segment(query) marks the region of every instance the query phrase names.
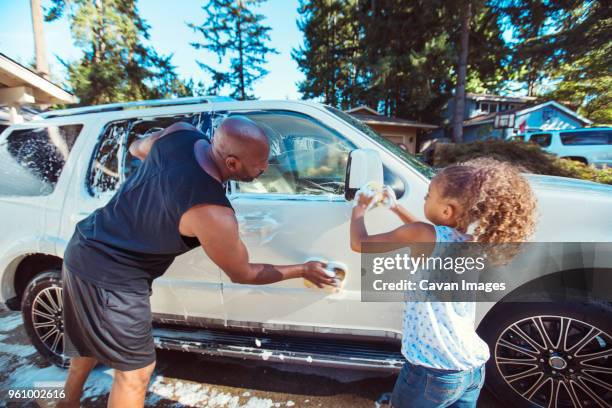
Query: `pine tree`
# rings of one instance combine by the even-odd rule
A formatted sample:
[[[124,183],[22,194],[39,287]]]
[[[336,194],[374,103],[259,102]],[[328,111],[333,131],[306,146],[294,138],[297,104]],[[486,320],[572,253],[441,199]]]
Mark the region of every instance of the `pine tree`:
[[[569,104],[590,118],[600,123],[612,123],[612,112],[610,107],[612,76],[609,71],[612,64],[612,10],[607,1],[595,0],[587,2],[575,0],[552,0],[535,2],[526,0],[497,0],[492,2],[502,19],[506,21],[505,28],[511,29],[513,34],[513,44],[511,52],[511,65],[518,74],[514,79],[526,84],[529,95],[539,96],[543,99],[556,99]],[[553,89],[549,91],[537,89],[535,85],[543,83],[552,84]]]
[[[258,6],[266,0],[209,0],[202,8],[205,13],[205,20],[200,26],[189,22],[188,26],[203,35],[203,42],[195,42],[190,44],[197,50],[203,49],[216,55],[219,64],[229,63],[229,70],[220,70],[207,63],[197,61],[201,68],[211,74],[213,85],[207,90],[214,94],[219,93],[223,87],[230,87],[230,96],[241,100],[253,99],[252,90],[253,83],[269,73],[263,66],[266,61],[266,55],[278,52],[267,45],[270,39],[269,32],[271,28],[262,24],[265,16],[254,13],[250,8]]]
[[[135,0],[52,0],[52,6],[48,9],[45,17],[46,21],[54,21],[66,14],[70,21],[71,31],[75,44],[83,50],[83,57],[78,61],[70,62],[60,60],[67,70],[70,85],[82,105],[92,105],[104,103],[182,96],[191,94],[191,84],[180,80],[170,62],[171,56],[160,56],[151,48],[144,45],[143,40],[149,40],[149,27],[139,15]]]
[[[452,2],[441,0],[359,0],[351,1],[329,0],[301,2],[299,26],[304,33],[304,45],[293,54],[306,78],[299,86],[304,98],[322,97],[326,103],[345,109],[364,103],[384,114],[438,123],[455,87],[461,22],[459,7]],[[499,76],[505,51],[496,19],[479,2],[471,20],[466,89],[493,88],[497,82],[492,79]]]
[[[306,99],[321,97],[326,104],[346,109],[364,102],[366,68],[363,57],[363,32],[360,19],[359,1],[355,0],[317,0],[311,1],[301,0],[299,8],[300,18],[297,25],[304,34],[304,44],[292,50],[292,56],[297,63],[299,68],[305,75],[305,79],[298,84],[298,89]]]

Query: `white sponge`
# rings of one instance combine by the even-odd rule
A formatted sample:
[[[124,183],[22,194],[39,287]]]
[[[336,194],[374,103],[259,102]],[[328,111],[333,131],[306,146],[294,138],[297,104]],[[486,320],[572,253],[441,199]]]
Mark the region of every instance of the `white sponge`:
[[[358,203],[360,195],[364,194],[368,197],[372,197],[373,199],[367,209],[368,210],[374,207],[381,205],[391,208],[395,207],[397,205],[395,192],[390,187],[377,182],[372,181],[367,183],[357,191],[353,203],[354,208]],[[384,195],[386,191],[387,196]]]

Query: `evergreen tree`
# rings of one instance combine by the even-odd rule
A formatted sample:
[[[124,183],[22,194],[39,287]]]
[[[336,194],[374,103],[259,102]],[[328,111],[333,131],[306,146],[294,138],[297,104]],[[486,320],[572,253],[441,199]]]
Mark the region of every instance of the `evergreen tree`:
[[[255,81],[265,76],[268,72],[263,66],[266,61],[266,55],[278,52],[267,45],[270,39],[269,32],[271,28],[262,24],[264,16],[253,12],[250,8],[258,6],[266,0],[209,0],[202,8],[205,13],[205,21],[200,25],[189,23],[189,27],[202,34],[204,41],[191,43],[194,48],[206,50],[217,56],[218,63],[229,62],[230,70],[219,70],[204,62],[197,61],[200,67],[211,74],[213,83],[208,92],[215,94],[225,87],[229,87],[231,91],[230,96],[241,100],[253,99],[252,86]]]
[[[143,41],[149,39],[149,26],[139,15],[135,0],[52,0],[52,6],[48,9],[45,17],[47,21],[54,21],[66,14],[69,18],[72,36],[76,46],[83,50],[83,56],[80,60],[72,62],[60,60],[68,72],[68,80],[73,91],[80,99],[80,104],[87,105],[125,101],[153,99],[188,95],[192,94],[191,83],[182,82],[175,72],[175,68],[170,62],[172,56],[160,56],[150,47],[144,46]]]
[[[352,1],[317,0],[301,3],[299,26],[304,33],[304,45],[293,54],[306,78],[299,86],[305,98],[322,97],[326,103],[343,109],[365,103],[384,114],[437,123],[455,88],[461,23],[460,8],[452,2],[440,0],[358,0]],[[470,28],[470,41],[473,45],[468,51],[467,89],[489,87],[496,82],[491,78],[499,76],[504,47],[495,17],[488,14],[486,8],[479,6],[473,13]]]
[[[612,64],[611,42],[612,34],[612,9],[607,1],[595,0],[586,2],[575,0],[542,0],[538,1],[518,0],[493,0],[491,5],[497,9],[505,28],[512,31],[512,42],[511,63],[517,75],[514,79],[526,83],[528,95],[541,96],[542,92],[538,90],[537,86],[552,79],[563,80],[563,72],[567,74],[570,81],[580,80],[597,82],[601,78],[610,75],[609,68]],[[597,96],[593,94],[585,95],[585,100]]]
[[[304,73],[306,78],[298,84],[298,88],[306,99],[322,97],[324,103],[346,109],[364,102],[366,68],[364,58],[363,30],[359,16],[358,0],[301,0],[299,8],[300,18],[297,25],[304,34],[304,44],[292,51],[292,56],[297,63],[300,70]]]

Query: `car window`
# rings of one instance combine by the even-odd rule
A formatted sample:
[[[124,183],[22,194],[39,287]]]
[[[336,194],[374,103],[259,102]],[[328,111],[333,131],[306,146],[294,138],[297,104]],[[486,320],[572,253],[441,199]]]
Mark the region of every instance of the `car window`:
[[[129,145],[138,138],[144,137],[153,132],[163,129],[172,124],[181,121],[190,123],[206,133],[211,128],[211,124],[207,121],[208,115],[200,113],[158,117],[145,117],[111,122],[106,125],[96,149],[91,162],[88,179],[88,188],[91,194],[96,197],[115,192],[123,181],[130,177],[142,162],[129,153]]]
[[[542,147],[546,147],[550,146],[551,142],[551,134],[547,133],[545,134],[532,134],[530,137],[529,141],[533,143],[537,144]]]
[[[54,190],[71,151],[83,127],[79,124],[61,126],[48,126],[25,129],[18,129],[10,132],[0,147],[0,195],[38,196],[51,194]]]
[[[349,152],[356,148],[354,144],[334,130],[326,127],[312,118],[299,113],[284,111],[239,112],[239,114],[247,117],[259,124],[264,130],[270,142],[269,169],[252,182],[236,182],[237,190],[242,193],[273,193],[297,195],[344,195],[344,182]]]
[[[186,122],[193,125],[207,135],[209,139],[212,127],[208,113],[197,113],[193,114],[178,115],[162,117],[154,117],[140,118],[132,121],[128,134],[127,142],[126,146],[130,147],[130,144],[138,138],[146,137],[148,135],[157,131],[162,130],[171,125],[178,122]],[[137,169],[141,161],[129,153],[129,149],[126,148],[122,158],[123,178],[126,179]]]
[[[607,145],[612,144],[612,130],[599,130],[595,131],[567,132],[560,133],[561,142],[565,145]]]

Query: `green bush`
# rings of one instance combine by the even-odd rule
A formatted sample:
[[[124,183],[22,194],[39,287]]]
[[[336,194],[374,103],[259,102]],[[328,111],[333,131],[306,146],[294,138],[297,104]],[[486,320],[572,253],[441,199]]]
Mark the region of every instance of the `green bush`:
[[[597,169],[579,162],[567,159],[560,159],[555,156],[544,151],[537,144],[513,141],[487,140],[460,144],[446,143],[437,143],[435,150],[433,162],[434,167],[441,167],[479,157],[491,157],[501,161],[506,161],[521,167],[527,172],[538,174],[568,177],[593,181],[612,185],[612,168]]]

